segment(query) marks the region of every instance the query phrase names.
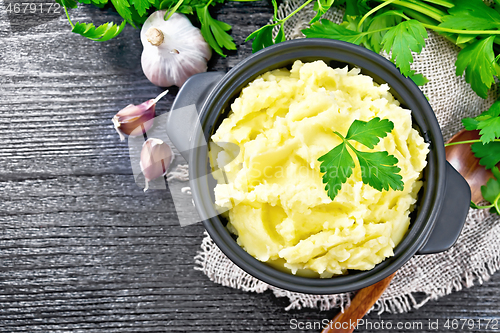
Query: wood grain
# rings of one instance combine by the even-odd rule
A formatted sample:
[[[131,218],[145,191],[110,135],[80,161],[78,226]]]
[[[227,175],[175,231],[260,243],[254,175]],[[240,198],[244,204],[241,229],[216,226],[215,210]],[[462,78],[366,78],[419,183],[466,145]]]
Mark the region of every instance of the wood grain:
[[[135,185],[125,142],[120,142],[109,120],[120,109],[130,103],[138,104],[162,91],[148,82],[140,67],[141,46],[138,31],[128,25],[119,37],[106,43],[93,42],[71,33],[69,25],[63,16],[25,31],[10,26],[5,10],[0,10],[0,332],[216,332],[319,332],[323,321],[334,317],[338,310],[324,311],[308,309],[285,311],[288,301],[266,292],[262,294],[248,293],[215,284],[194,268],[194,257],[200,249],[204,228],[199,224],[181,228],[178,224],[169,191],[143,191]],[[500,275],[496,274],[485,285],[458,292],[406,314],[369,314],[365,318],[372,321],[413,322],[426,323],[430,320],[461,319],[500,318]],[[216,9],[216,17],[231,24],[238,50],[229,52],[227,59],[214,56],[208,69],[226,71],[251,54],[251,46],[243,41],[249,33],[266,23],[272,16],[271,2],[260,1],[249,3],[231,2]],[[69,11],[73,20],[100,23],[110,20],[122,21],[113,11],[82,5]],[[169,110],[177,90],[158,103],[157,110],[160,115]],[[302,329],[293,329],[294,320],[303,324]],[[390,332],[409,332],[404,329],[394,329]],[[363,332],[381,332],[364,328]]]
[[[348,307],[344,311],[339,313],[333,318],[325,329],[323,329],[322,333],[352,333],[366,314],[379,299],[390,284],[396,273],[394,273],[378,282],[370,286],[364,288],[358,291]]]

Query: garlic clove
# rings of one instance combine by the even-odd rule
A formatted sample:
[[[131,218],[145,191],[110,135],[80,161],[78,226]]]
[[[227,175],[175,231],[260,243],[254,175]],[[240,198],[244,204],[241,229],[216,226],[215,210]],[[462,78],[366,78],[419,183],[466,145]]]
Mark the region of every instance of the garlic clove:
[[[153,125],[152,119],[155,117],[155,105],[160,99],[168,93],[168,89],[153,99],[151,99],[138,105],[130,104],[116,114],[112,119],[114,127],[120,136],[122,142],[125,138],[124,134],[132,136],[136,136],[141,135],[150,129]]]
[[[146,183],[145,192],[149,187],[149,182],[166,174],[170,165],[174,159],[175,156],[170,146],[166,143],[159,139],[153,138],[149,138],[143,145],[140,156],[140,166],[145,178]]]
[[[124,134],[132,136],[136,136],[144,133],[151,128],[153,122],[147,122],[155,117],[155,104],[151,105],[152,99],[139,105],[130,105],[121,110],[113,117],[112,121],[116,130],[120,136],[121,141],[125,140]]]
[[[174,85],[181,87],[188,78],[192,75],[207,71],[207,61],[211,58],[212,52],[210,47],[203,37],[199,29],[193,26],[187,17],[179,13],[175,13],[166,21],[164,20],[165,10],[153,12],[143,25],[141,32],[141,39],[144,49],[141,58],[141,63],[144,74],[152,83],[158,86],[166,87]]]

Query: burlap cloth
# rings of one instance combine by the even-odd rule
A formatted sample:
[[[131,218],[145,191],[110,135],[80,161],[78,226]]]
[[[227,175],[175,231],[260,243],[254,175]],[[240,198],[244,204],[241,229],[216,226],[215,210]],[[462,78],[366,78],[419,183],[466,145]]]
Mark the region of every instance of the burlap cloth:
[[[484,211],[470,210],[464,229],[456,245],[451,249],[443,253],[429,255],[415,256],[399,270],[389,287],[372,310],[395,312],[405,312],[413,308],[419,308],[429,300],[434,300],[440,297],[484,281],[500,268],[500,228],[499,217]],[[463,78],[455,75],[455,63],[459,48],[429,30],[429,37],[426,41],[426,45],[420,55],[414,55],[415,61],[411,68],[426,76],[431,81],[421,88],[428,98],[440,124],[445,140],[449,139],[452,135],[462,129],[461,119],[467,116],[474,116],[487,109],[493,102],[496,95],[496,87],[491,90],[489,99],[484,100],[477,96]],[[322,295],[310,295],[286,291],[267,284],[245,273],[228,259],[213,242],[207,234],[201,245],[202,249],[195,258],[196,268],[206,274],[210,280],[225,286],[260,293],[270,289],[278,297],[288,296],[291,304],[285,309],[295,309],[303,307],[317,308],[327,310],[333,307],[342,307],[350,302],[350,294]],[[310,5],[287,21],[284,28],[288,40],[303,37],[301,30],[307,26],[314,13]],[[284,2],[279,8],[279,18],[283,18],[304,2],[300,0],[293,0]],[[339,23],[342,19],[342,10],[332,8],[324,17]]]

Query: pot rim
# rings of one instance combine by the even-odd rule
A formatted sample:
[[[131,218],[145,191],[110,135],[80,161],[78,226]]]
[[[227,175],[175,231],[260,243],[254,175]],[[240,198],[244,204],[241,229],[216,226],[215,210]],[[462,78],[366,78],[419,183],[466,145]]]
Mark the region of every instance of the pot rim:
[[[420,191],[424,199],[418,209],[418,215],[411,223],[410,230],[394,251],[394,256],[387,258],[369,271],[357,271],[353,274],[323,279],[302,277],[280,271],[254,258],[238,245],[223,224],[220,217],[216,214],[208,184],[199,175],[206,174],[206,156],[200,156],[200,149],[191,149],[189,171],[192,176],[190,181],[195,205],[202,216],[214,216],[203,221],[205,228],[216,244],[231,261],[251,275],[267,283],[290,291],[314,294],[326,294],[347,292],[363,288],[379,281],[392,274],[411,258],[425,243],[433,229],[442,206],[446,180],[444,144],[438,122],[427,100],[420,90],[410,79],[403,77],[393,64],[381,56],[360,46],[335,40],[323,39],[300,39],[281,43],[265,48],[242,61],[228,72],[210,93],[200,112],[200,120],[194,133],[204,133],[191,139],[191,147],[199,147],[208,142],[217,118],[226,111],[231,99],[238,95],[242,87],[259,75],[270,70],[283,67],[280,63],[309,58],[321,58],[327,55],[336,57],[337,61],[353,65],[373,74],[389,84],[393,95],[412,111],[413,119],[422,130],[422,135],[429,140],[430,144],[425,171],[427,179],[424,186]]]

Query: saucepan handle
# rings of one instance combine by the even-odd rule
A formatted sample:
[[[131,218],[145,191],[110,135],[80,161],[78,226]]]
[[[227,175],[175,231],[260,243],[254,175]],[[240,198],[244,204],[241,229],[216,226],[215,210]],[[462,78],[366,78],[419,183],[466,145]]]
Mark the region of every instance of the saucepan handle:
[[[190,143],[193,132],[198,119],[198,114],[210,93],[216,84],[221,80],[225,73],[221,72],[207,72],[194,75],[186,81],[178,92],[168,116],[166,127],[169,138],[184,158],[188,163],[189,155]],[[196,112],[193,112],[193,108],[187,108],[192,105],[196,106]]]
[[[471,197],[471,191],[469,186],[465,179],[453,168],[450,163],[446,162],[446,187],[443,205],[440,212],[435,226],[428,240],[417,253],[420,254],[431,254],[446,251],[454,245],[460,234],[464,225],[469,209]]]

